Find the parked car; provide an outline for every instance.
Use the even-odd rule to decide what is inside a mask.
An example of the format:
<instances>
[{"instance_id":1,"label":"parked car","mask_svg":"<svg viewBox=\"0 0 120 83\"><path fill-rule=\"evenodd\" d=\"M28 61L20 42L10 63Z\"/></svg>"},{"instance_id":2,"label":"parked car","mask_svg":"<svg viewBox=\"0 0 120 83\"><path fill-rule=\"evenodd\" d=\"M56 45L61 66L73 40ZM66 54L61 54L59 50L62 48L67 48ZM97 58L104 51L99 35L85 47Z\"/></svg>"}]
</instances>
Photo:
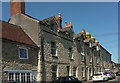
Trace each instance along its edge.
<instances>
[{"instance_id":1,"label":"parked car","mask_svg":"<svg viewBox=\"0 0 120 83\"><path fill-rule=\"evenodd\" d=\"M111 72L113 77L114 80L115 78L115 73Z\"/></svg>"},{"instance_id":2,"label":"parked car","mask_svg":"<svg viewBox=\"0 0 120 83\"><path fill-rule=\"evenodd\" d=\"M94 74L92 78L93 81L107 81L108 79L107 74L103 72L99 72L95 74Z\"/></svg>"},{"instance_id":3,"label":"parked car","mask_svg":"<svg viewBox=\"0 0 120 83\"><path fill-rule=\"evenodd\" d=\"M116 76L120 76L120 70L116 72Z\"/></svg>"},{"instance_id":4,"label":"parked car","mask_svg":"<svg viewBox=\"0 0 120 83\"><path fill-rule=\"evenodd\" d=\"M104 73L106 73L108 78L110 79L114 79L115 77L114 73L110 71L106 72Z\"/></svg>"},{"instance_id":5,"label":"parked car","mask_svg":"<svg viewBox=\"0 0 120 83\"><path fill-rule=\"evenodd\" d=\"M73 76L65 76L63 77L57 77L53 83L81 83L83 82L79 80Z\"/></svg>"}]
</instances>

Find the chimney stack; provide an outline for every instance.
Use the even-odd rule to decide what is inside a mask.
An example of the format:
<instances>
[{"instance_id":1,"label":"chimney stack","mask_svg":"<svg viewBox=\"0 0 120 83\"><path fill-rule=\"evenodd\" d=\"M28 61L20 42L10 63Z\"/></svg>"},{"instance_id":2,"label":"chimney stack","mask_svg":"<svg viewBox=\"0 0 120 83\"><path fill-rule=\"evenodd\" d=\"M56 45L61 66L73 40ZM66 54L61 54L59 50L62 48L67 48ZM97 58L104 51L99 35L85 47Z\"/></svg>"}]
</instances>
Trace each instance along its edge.
<instances>
[{"instance_id":1,"label":"chimney stack","mask_svg":"<svg viewBox=\"0 0 120 83\"><path fill-rule=\"evenodd\" d=\"M15 16L16 14L21 12L24 13L25 13L25 0L10 0L10 7L11 17Z\"/></svg>"},{"instance_id":2,"label":"chimney stack","mask_svg":"<svg viewBox=\"0 0 120 83\"><path fill-rule=\"evenodd\" d=\"M70 21L69 23L65 22L65 27L64 28L72 27L72 23Z\"/></svg>"},{"instance_id":3,"label":"chimney stack","mask_svg":"<svg viewBox=\"0 0 120 83\"><path fill-rule=\"evenodd\" d=\"M86 34L85 29L82 29L82 31L84 38L86 38Z\"/></svg>"},{"instance_id":4,"label":"chimney stack","mask_svg":"<svg viewBox=\"0 0 120 83\"><path fill-rule=\"evenodd\" d=\"M96 40L95 39L95 43L99 44L100 43Z\"/></svg>"},{"instance_id":5,"label":"chimney stack","mask_svg":"<svg viewBox=\"0 0 120 83\"><path fill-rule=\"evenodd\" d=\"M58 23L59 24L58 29L62 29L62 21L61 14L59 13L56 18L56 19Z\"/></svg>"},{"instance_id":6,"label":"chimney stack","mask_svg":"<svg viewBox=\"0 0 120 83\"><path fill-rule=\"evenodd\" d=\"M94 44L95 42L95 38L93 37L91 37L91 39L93 42Z\"/></svg>"},{"instance_id":7,"label":"chimney stack","mask_svg":"<svg viewBox=\"0 0 120 83\"><path fill-rule=\"evenodd\" d=\"M88 33L90 32L86 32L86 37L90 39L91 37L92 36Z\"/></svg>"}]
</instances>

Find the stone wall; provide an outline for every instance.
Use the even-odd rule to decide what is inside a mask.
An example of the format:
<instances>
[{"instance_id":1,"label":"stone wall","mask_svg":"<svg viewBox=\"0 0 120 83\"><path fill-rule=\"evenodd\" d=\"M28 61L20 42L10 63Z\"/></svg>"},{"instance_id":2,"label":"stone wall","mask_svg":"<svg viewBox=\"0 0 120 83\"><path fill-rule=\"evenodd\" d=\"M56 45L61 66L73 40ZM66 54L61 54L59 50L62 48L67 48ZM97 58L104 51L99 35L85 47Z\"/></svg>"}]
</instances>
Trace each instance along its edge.
<instances>
[{"instance_id":1,"label":"stone wall","mask_svg":"<svg viewBox=\"0 0 120 83\"><path fill-rule=\"evenodd\" d=\"M37 70L37 68L38 60L37 62L38 56L38 48L36 47L31 46L15 42L7 40L4 40L3 38L2 49L2 69L3 75L2 73L3 79L1 80L6 81L7 81L8 77L6 76L8 75L6 71L5 71L6 69L21 70ZM19 47L23 47L28 48L28 59L19 59L19 53L18 51Z\"/></svg>"},{"instance_id":2,"label":"stone wall","mask_svg":"<svg viewBox=\"0 0 120 83\"><path fill-rule=\"evenodd\" d=\"M43 39L44 37L43 43L44 41L44 52L45 68L46 72L47 72L45 77L48 77L46 78L48 82L49 81L52 80L52 75L51 71L52 65L57 65L58 67L58 72L59 70L58 76L67 76L67 66L70 66L71 67L70 74L71 75L73 75L73 67L78 67L78 77L80 80L80 76L81 72L79 72L81 68L79 67L81 67L79 63L80 63L80 53L78 52L76 44L71 40L69 39L65 39L49 33L43 31L42 34ZM55 42L56 44L56 55L53 56L51 53L51 42ZM73 53L73 60L70 60L69 55L69 49L71 46Z\"/></svg>"}]
</instances>

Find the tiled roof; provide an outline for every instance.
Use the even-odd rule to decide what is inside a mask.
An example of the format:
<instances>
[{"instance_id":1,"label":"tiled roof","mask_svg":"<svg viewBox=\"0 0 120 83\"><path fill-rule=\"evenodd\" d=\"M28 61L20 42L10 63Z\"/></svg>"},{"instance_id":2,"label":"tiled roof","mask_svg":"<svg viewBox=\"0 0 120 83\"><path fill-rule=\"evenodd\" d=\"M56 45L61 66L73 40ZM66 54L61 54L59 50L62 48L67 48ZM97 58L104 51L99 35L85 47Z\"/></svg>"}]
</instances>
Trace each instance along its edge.
<instances>
[{"instance_id":1,"label":"tiled roof","mask_svg":"<svg viewBox=\"0 0 120 83\"><path fill-rule=\"evenodd\" d=\"M2 38L5 39L14 41L22 43L27 44L34 46L37 46L27 34L23 31L21 27L8 23L0 20L0 23L2 23Z\"/></svg>"}]
</instances>

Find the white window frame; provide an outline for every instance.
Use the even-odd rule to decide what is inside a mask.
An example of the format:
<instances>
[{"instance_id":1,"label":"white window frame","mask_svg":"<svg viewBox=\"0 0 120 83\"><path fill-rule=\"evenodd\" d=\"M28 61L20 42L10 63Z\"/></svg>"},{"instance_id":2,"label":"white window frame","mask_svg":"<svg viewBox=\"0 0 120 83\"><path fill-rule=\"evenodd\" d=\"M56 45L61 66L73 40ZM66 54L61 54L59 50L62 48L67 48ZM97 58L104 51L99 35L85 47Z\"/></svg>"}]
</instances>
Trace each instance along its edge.
<instances>
[{"instance_id":1,"label":"white window frame","mask_svg":"<svg viewBox=\"0 0 120 83\"><path fill-rule=\"evenodd\" d=\"M17 82L15 77L16 74L14 73L19 73L19 81L18 82L21 82L21 73L25 73L25 83L27 80L27 73L30 73L30 81L33 81L32 77L33 75L31 70L4 70L8 72L8 81L11 82ZM13 81L10 81L9 78L9 73L13 73Z\"/></svg>"},{"instance_id":2,"label":"white window frame","mask_svg":"<svg viewBox=\"0 0 120 83\"><path fill-rule=\"evenodd\" d=\"M23 47L19 47L19 59L28 59L28 48ZM27 58L24 58L20 57L20 49L22 49L26 50L27 54L26 52L27 56L26 54Z\"/></svg>"}]
</instances>

